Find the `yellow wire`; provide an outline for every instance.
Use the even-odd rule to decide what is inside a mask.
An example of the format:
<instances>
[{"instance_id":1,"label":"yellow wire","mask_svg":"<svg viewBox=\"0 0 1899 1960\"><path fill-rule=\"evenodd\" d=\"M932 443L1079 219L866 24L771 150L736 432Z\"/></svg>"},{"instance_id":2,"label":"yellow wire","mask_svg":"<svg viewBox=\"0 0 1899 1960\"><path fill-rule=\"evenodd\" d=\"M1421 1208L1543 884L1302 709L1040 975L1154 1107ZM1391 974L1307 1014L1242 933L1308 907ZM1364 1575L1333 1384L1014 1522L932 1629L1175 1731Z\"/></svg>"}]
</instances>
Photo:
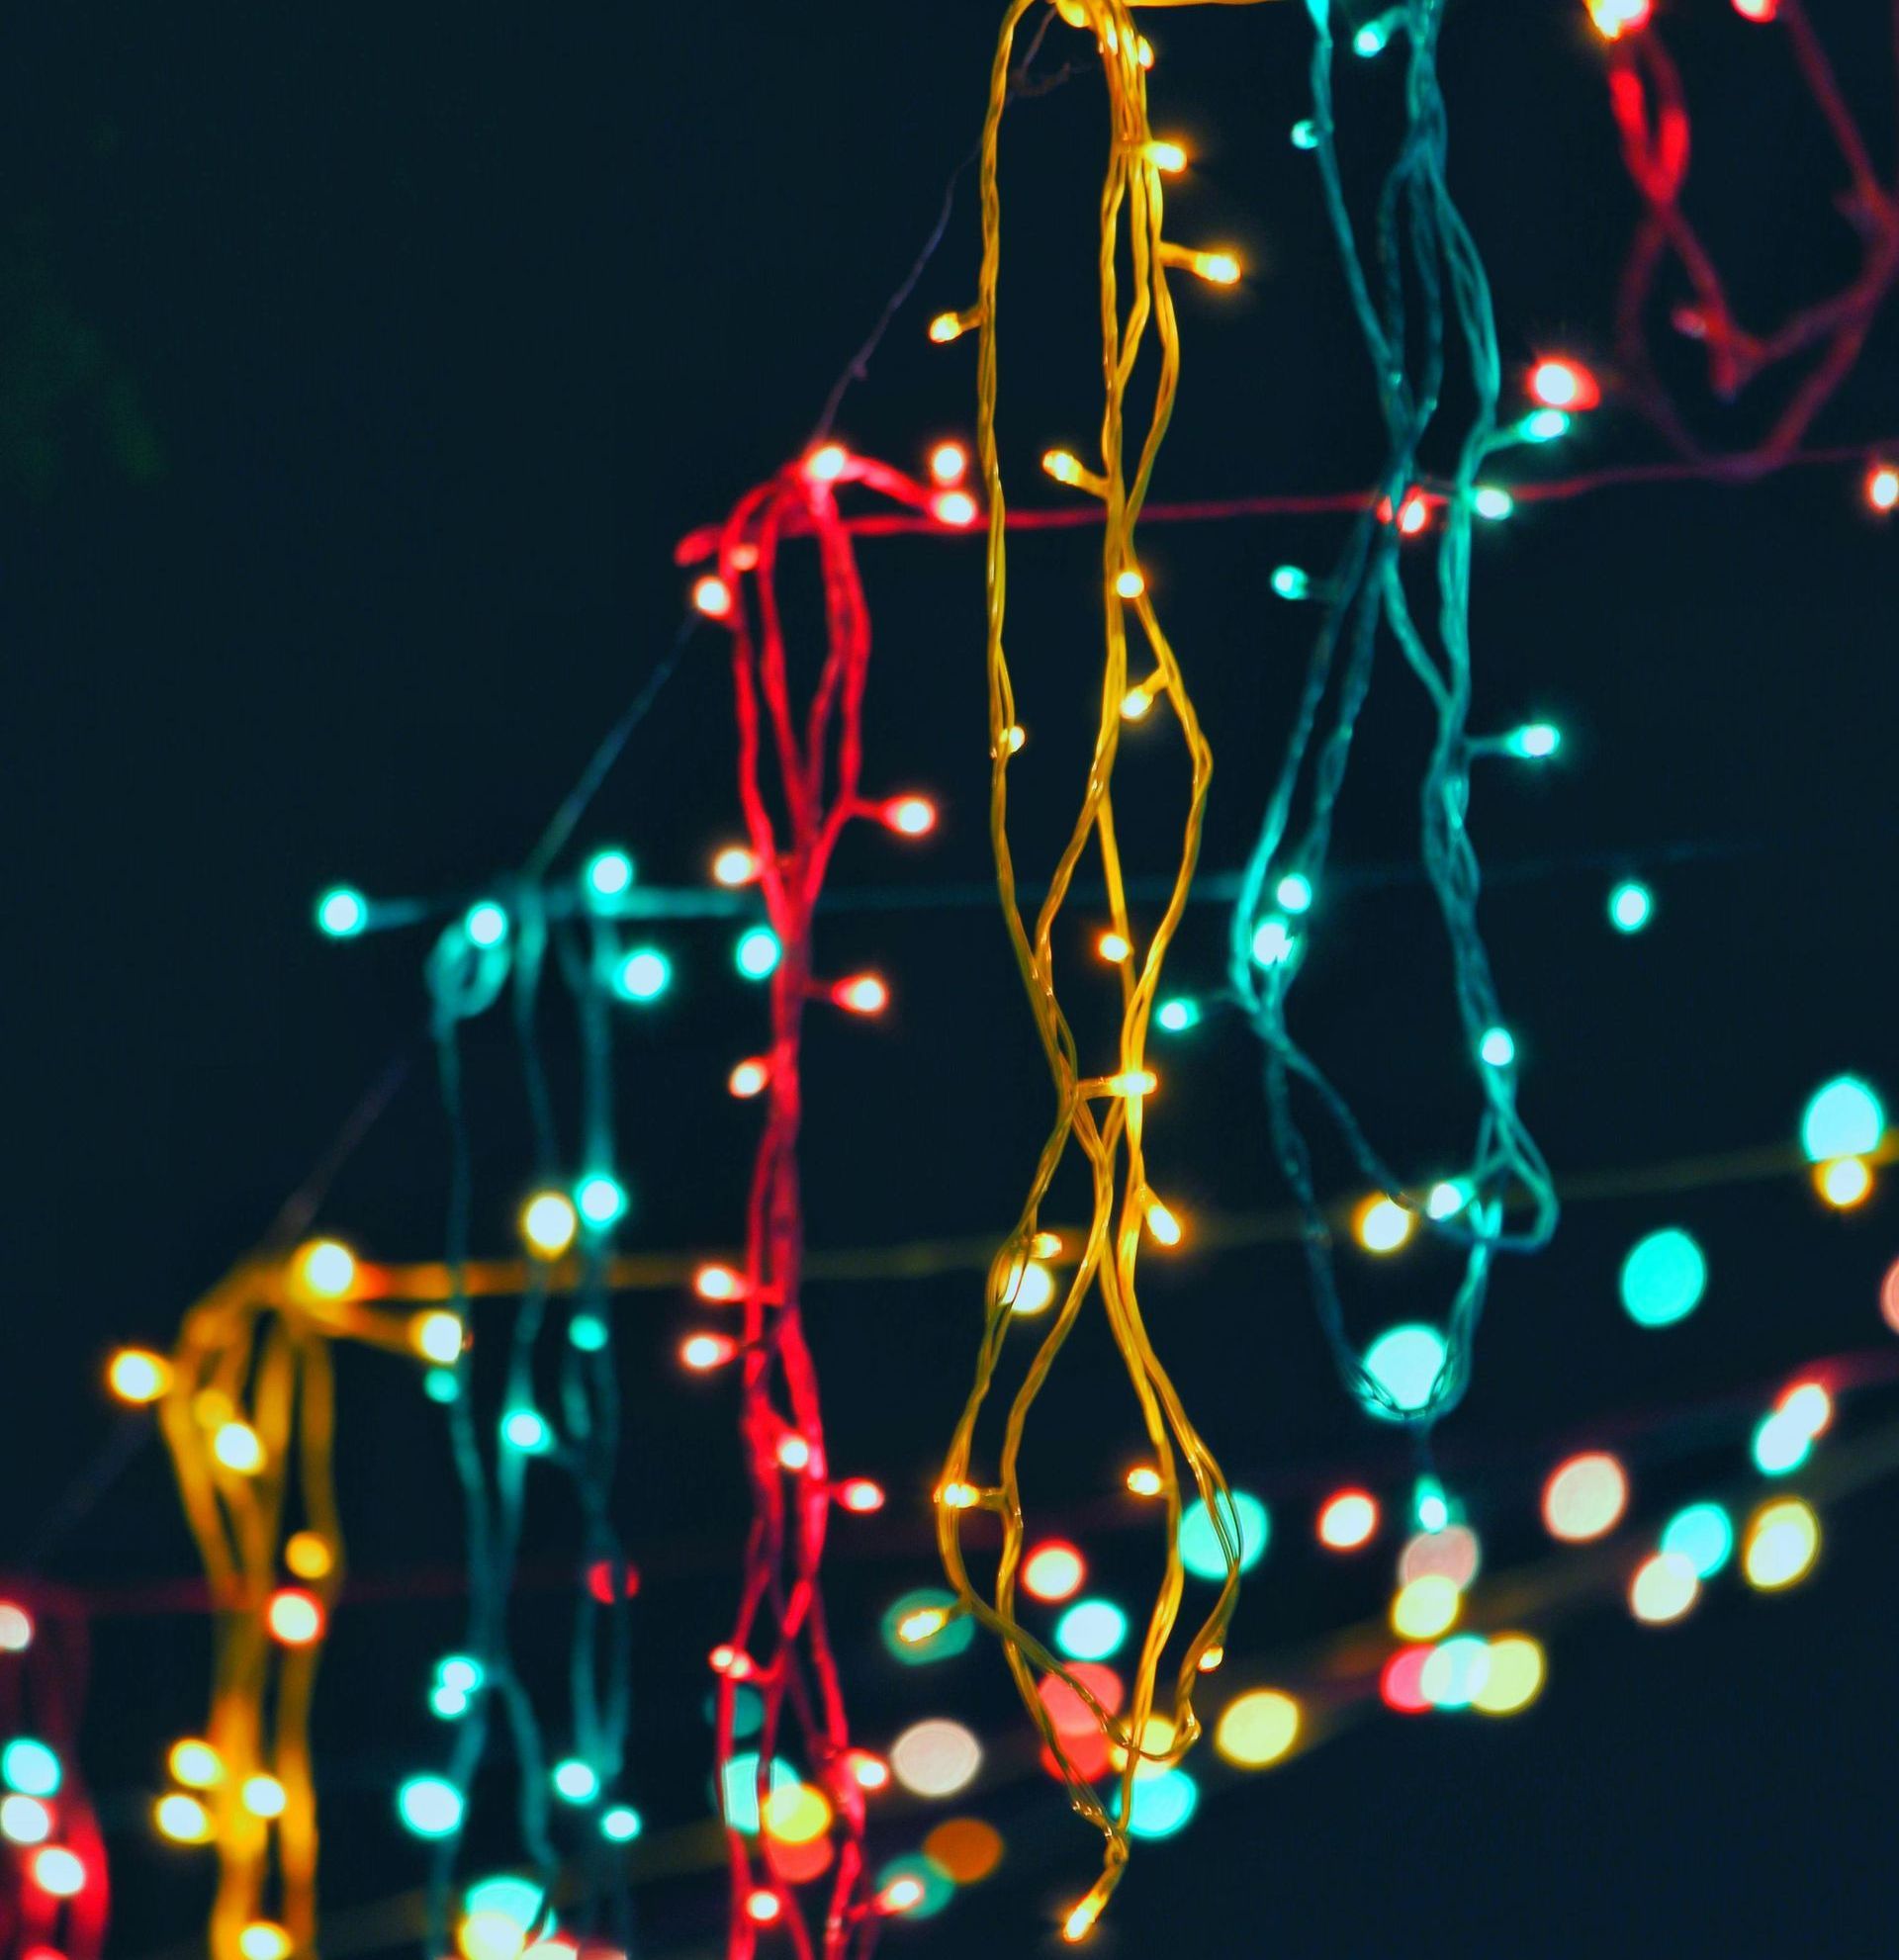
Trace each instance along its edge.
<instances>
[{"instance_id":1,"label":"yellow wire","mask_svg":"<svg viewBox=\"0 0 1899 1960\"><path fill-rule=\"evenodd\" d=\"M991 1263L986 1325L974 1381L945 1463L937 1514L940 1551L962 1607L999 1636L1008 1665L1080 1813L1105 1836L1103 1871L1063 1925L1068 1940L1084 1938L1110 1898L1129 1855L1127 1824L1140 1763L1179 1760L1200 1733L1192 1698L1203 1654L1222 1642L1237 1593L1238 1550L1226 1484L1151 1347L1136 1298L1136 1261L1150 1203L1142 1153L1144 1041L1163 961L1185 907L1200 842L1213 758L1147 589L1121 594L1116 581L1138 567L1133 534L1174 400L1180 352L1165 267L1181 255L1161 238L1162 187L1147 121L1142 44L1125 0L1057 0L1063 20L1094 32L1107 80L1113 133L1100 209L1099 280L1104 388L1099 478L1090 485L1104 499L1105 656L1096 741L1083 802L1031 932L1018 900L1007 819L1008 769L1018 747L1013 683L1005 653L1006 506L996 441L998 281L1000 260L999 134L1017 27L1037 0L1011 0L1000 33L980 152L983 251L979 300L978 449L988 496L988 663L992 765L991 830L1004 916L1056 1089L1056 1114L1017 1226ZM1126 1709L1117 1717L1015 1617L1015 1584L1025 1537L1018 1463L1029 1414L1096 1284L1160 1472L1167 1538L1164 1566ZM1052 931L1090 840L1100 851L1113 930L1133 945L1111 792L1128 681L1128 613L1131 610L1156 669L1147 686L1169 698L1191 761L1191 792L1170 898L1139 962L1121 962L1122 1015L1114 1075L1083 1077L1074 1034L1056 995ZM974 1430L992 1385L1042 1203L1072 1140L1090 1170L1094 1208L1071 1281L1006 1417L996 1482L985 1486L970 1471ZM1188 1644L1173 1680L1170 1740L1147 1746L1162 1655L1178 1617L1185 1580L1177 1543L1182 1504L1178 1452L1213 1518L1227 1563L1217 1603ZM1111 1816L1075 1761L1037 1691L1037 1673L1057 1675L1076 1691L1121 1758L1119 1817ZM1159 355L1153 410L1129 477L1124 397L1151 326ZM965 1509L994 1512L1004 1534L992 1598L972 1584L960 1542ZM1125 304L1118 279L1124 250L1132 278Z\"/></svg>"}]
</instances>

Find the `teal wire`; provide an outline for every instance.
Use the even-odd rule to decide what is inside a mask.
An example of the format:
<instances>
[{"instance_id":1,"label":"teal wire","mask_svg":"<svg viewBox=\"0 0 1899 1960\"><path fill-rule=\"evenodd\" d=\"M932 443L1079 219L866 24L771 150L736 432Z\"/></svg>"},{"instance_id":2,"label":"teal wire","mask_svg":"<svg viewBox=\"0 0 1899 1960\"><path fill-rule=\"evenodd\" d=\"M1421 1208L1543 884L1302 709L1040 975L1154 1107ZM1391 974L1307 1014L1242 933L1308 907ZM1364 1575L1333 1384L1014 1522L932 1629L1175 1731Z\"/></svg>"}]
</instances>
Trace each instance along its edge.
<instances>
[{"instance_id":1,"label":"teal wire","mask_svg":"<svg viewBox=\"0 0 1899 1960\"><path fill-rule=\"evenodd\" d=\"M1274 1153L1302 1210L1302 1244L1322 1328L1343 1383L1367 1411L1424 1436L1465 1393L1494 1255L1542 1248L1554 1233L1559 1208L1548 1167L1516 1108L1516 1070L1478 1062L1480 1039L1502 1019L1477 915L1481 868L1467 827L1471 757L1470 564L1477 472L1496 447L1501 375L1492 305L1481 257L1447 186L1447 117L1435 62L1443 0L1406 0L1385 19L1407 43L1404 134L1377 200L1370 275L1343 190L1336 147L1330 0L1306 0L1315 36L1310 74L1323 197L1377 387L1388 446L1380 486L1392 513L1420 475L1418 453L1437 416L1449 360L1463 361L1476 404L1460 440L1437 551L1436 652L1413 615L1402 584L1397 525L1369 510L1356 521L1333 575L1316 593L1323 612L1278 777L1231 915L1228 980L1264 1047L1264 1084ZM1445 1358L1420 1407L1403 1408L1368 1370L1347 1331L1330 1230L1315 1187L1311 1147L1294 1100L1298 1089L1315 1099L1367 1182L1402 1203L1407 1187L1373 1145L1351 1105L1290 1028L1288 1005L1315 920L1290 921L1294 946L1285 961L1262 967L1251 951L1259 926L1280 915L1269 894L1290 871L1302 872L1322 897L1336 804L1345 784L1356 726L1372 686L1383 628L1436 717L1428 760L1418 786L1422 867L1448 940L1458 1016L1485 1101L1464 1177L1473 1197L1456 1216L1424 1222L1464 1250L1463 1271L1444 1320ZM1526 1222L1506 1229L1505 1216L1521 1204Z\"/></svg>"}]
</instances>

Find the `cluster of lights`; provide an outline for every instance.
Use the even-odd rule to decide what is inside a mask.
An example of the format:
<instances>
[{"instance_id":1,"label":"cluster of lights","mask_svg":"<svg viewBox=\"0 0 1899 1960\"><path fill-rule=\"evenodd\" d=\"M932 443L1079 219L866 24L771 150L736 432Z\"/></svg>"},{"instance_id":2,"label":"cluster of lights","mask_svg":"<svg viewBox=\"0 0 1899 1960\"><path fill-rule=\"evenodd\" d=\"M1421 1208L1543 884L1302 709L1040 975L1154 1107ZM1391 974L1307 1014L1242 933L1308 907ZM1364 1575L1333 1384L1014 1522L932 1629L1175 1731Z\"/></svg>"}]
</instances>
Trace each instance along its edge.
<instances>
[{"instance_id":1,"label":"cluster of lights","mask_svg":"<svg viewBox=\"0 0 1899 1960\"><path fill-rule=\"evenodd\" d=\"M1859 1077L1842 1074L1822 1086L1809 1101L1802 1117L1800 1135L1803 1152L1812 1165L1815 1190L1827 1204L1838 1209L1851 1209L1865 1202L1874 1187L1870 1161L1882 1150L1886 1128L1884 1107L1877 1093Z\"/></svg>"}]
</instances>

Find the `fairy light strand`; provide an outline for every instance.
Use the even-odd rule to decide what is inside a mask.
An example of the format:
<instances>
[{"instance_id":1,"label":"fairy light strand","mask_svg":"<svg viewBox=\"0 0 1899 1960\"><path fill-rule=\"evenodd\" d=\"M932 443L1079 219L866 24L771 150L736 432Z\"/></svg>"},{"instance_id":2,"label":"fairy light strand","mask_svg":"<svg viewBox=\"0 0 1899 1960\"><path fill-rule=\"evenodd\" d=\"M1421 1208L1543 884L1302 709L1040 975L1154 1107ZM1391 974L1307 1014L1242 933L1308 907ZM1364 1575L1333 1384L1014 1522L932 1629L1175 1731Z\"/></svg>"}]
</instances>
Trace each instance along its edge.
<instances>
[{"instance_id":1,"label":"fairy light strand","mask_svg":"<svg viewBox=\"0 0 1899 1960\"><path fill-rule=\"evenodd\" d=\"M1470 733L1469 582L1475 487L1480 466L1508 439L1496 426L1502 373L1484 266L1445 182L1446 119L1434 61L1441 0L1410 0L1387 17L1408 46L1405 134L1379 200L1377 287L1365 266L1340 176L1333 109L1334 47L1329 0L1307 0L1316 38L1311 66L1315 149L1329 215L1377 383L1388 441L1381 503L1359 517L1337 567L1318 594L1323 613L1288 746L1231 919L1227 974L1264 1047L1266 1100L1275 1154L1305 1215L1304 1251L1320 1319L1342 1381L1368 1411L1424 1431L1462 1396L1494 1253L1539 1248L1553 1233L1558 1205L1547 1168L1517 1112L1515 1059L1502 1053L1502 1020L1476 916L1480 869L1466 824L1472 757L1483 750ZM1374 1149L1344 1096L1291 1030L1286 1008L1315 923L1305 907L1324 891L1334 809L1344 785L1355 725L1369 693L1381 628L1390 632L1436 718L1421 793L1423 869L1449 939L1459 1021L1484 1105L1465 1177L1470 1202L1430 1225L1465 1248L1463 1276L1447 1312L1444 1364L1420 1401L1402 1407L1365 1363L1347 1332L1327 1216L1315 1187L1311 1145L1294 1104L1295 1090L1313 1092L1368 1185L1399 1200L1408 1187ZM1401 529L1388 516L1405 500L1453 353L1468 365L1477 398L1443 508L1436 555L1438 649L1434 654L1405 594L1399 564ZM1307 903L1289 910L1280 894L1297 877ZM1505 1209L1520 1203L1529 1214L1518 1227L1505 1225Z\"/></svg>"}]
</instances>

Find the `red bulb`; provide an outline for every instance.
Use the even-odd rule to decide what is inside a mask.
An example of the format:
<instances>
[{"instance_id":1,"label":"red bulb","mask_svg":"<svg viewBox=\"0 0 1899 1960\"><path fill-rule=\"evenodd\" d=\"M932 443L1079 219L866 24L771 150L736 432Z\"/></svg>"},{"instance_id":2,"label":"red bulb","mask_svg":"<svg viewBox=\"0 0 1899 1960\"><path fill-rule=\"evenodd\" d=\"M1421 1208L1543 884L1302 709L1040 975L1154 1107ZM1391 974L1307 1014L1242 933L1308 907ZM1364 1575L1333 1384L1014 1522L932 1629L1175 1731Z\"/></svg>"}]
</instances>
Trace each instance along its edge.
<instances>
[{"instance_id":1,"label":"red bulb","mask_svg":"<svg viewBox=\"0 0 1899 1960\"><path fill-rule=\"evenodd\" d=\"M1397 515L1398 530L1404 536L1416 536L1426 528L1430 513L1429 502L1422 491L1414 490L1407 493L1399 508Z\"/></svg>"},{"instance_id":2,"label":"red bulb","mask_svg":"<svg viewBox=\"0 0 1899 1960\"><path fill-rule=\"evenodd\" d=\"M781 1915L782 1909L781 1900L773 1893L760 1887L750 1894L747 1901L747 1913L751 1919L760 1924L769 1924L777 1920Z\"/></svg>"},{"instance_id":3,"label":"red bulb","mask_svg":"<svg viewBox=\"0 0 1899 1960\"><path fill-rule=\"evenodd\" d=\"M603 1559L591 1562L588 1568L587 1580L589 1593L600 1604L609 1605L613 1603L612 1561ZM638 1570L630 1564L622 1563L623 1598L637 1597L640 1584Z\"/></svg>"},{"instance_id":4,"label":"red bulb","mask_svg":"<svg viewBox=\"0 0 1899 1960\"><path fill-rule=\"evenodd\" d=\"M729 1363L737 1354L737 1343L727 1336L713 1333L699 1333L685 1337L678 1350L681 1364L690 1371L702 1373L714 1370Z\"/></svg>"},{"instance_id":5,"label":"red bulb","mask_svg":"<svg viewBox=\"0 0 1899 1960\"><path fill-rule=\"evenodd\" d=\"M1577 412L1588 411L1598 405L1601 400L1600 384L1587 368L1566 357L1554 356L1537 360L1528 377L1528 393L1542 406Z\"/></svg>"},{"instance_id":6,"label":"red bulb","mask_svg":"<svg viewBox=\"0 0 1899 1960\"><path fill-rule=\"evenodd\" d=\"M1867 503L1876 512L1887 513L1899 506L1899 467L1886 463L1878 463L1868 470L1864 483L1864 492Z\"/></svg>"},{"instance_id":7,"label":"red bulb","mask_svg":"<svg viewBox=\"0 0 1899 1960\"><path fill-rule=\"evenodd\" d=\"M888 828L901 835L915 837L926 835L934 830L938 822L938 812L935 803L923 795L909 794L890 799L883 804L880 812L882 820Z\"/></svg>"},{"instance_id":8,"label":"red bulb","mask_svg":"<svg viewBox=\"0 0 1899 1960\"><path fill-rule=\"evenodd\" d=\"M324 1611L315 1596L299 1588L281 1588L271 1595L266 1608L266 1622L272 1636L281 1644L290 1647L309 1647L321 1637L324 1625Z\"/></svg>"},{"instance_id":9,"label":"red bulb","mask_svg":"<svg viewBox=\"0 0 1899 1960\"><path fill-rule=\"evenodd\" d=\"M837 1005L849 1012L864 1016L873 1016L881 1013L888 1004L889 992L886 983L877 975L866 973L854 976L838 983L832 990L832 998Z\"/></svg>"},{"instance_id":10,"label":"red bulb","mask_svg":"<svg viewBox=\"0 0 1899 1960\"><path fill-rule=\"evenodd\" d=\"M961 484L968 468L968 453L961 443L944 440L932 449L929 459L930 474L937 485L946 489Z\"/></svg>"},{"instance_id":11,"label":"red bulb","mask_svg":"<svg viewBox=\"0 0 1899 1960\"><path fill-rule=\"evenodd\" d=\"M734 610L734 596L731 588L724 579L714 576L700 578L693 585L691 596L694 607L702 614L710 618L721 620L728 618Z\"/></svg>"},{"instance_id":12,"label":"red bulb","mask_svg":"<svg viewBox=\"0 0 1899 1960\"><path fill-rule=\"evenodd\" d=\"M859 1514L874 1512L882 1508L885 1501L885 1494L881 1486L871 1479L859 1477L847 1480L839 1487L838 1500L845 1509Z\"/></svg>"},{"instance_id":13,"label":"red bulb","mask_svg":"<svg viewBox=\"0 0 1899 1960\"><path fill-rule=\"evenodd\" d=\"M980 513L975 501L966 490L955 489L939 492L931 498L932 514L942 523L950 527L961 529L974 525Z\"/></svg>"},{"instance_id":14,"label":"red bulb","mask_svg":"<svg viewBox=\"0 0 1899 1960\"><path fill-rule=\"evenodd\" d=\"M882 1790L889 1785L890 1771L887 1763L880 1757L866 1750L854 1749L849 1751L845 1759L850 1774L859 1787L867 1791Z\"/></svg>"},{"instance_id":15,"label":"red bulb","mask_svg":"<svg viewBox=\"0 0 1899 1960\"><path fill-rule=\"evenodd\" d=\"M1778 10L1778 0L1733 0L1734 9L1743 19L1756 23L1768 23L1776 18Z\"/></svg>"}]
</instances>

